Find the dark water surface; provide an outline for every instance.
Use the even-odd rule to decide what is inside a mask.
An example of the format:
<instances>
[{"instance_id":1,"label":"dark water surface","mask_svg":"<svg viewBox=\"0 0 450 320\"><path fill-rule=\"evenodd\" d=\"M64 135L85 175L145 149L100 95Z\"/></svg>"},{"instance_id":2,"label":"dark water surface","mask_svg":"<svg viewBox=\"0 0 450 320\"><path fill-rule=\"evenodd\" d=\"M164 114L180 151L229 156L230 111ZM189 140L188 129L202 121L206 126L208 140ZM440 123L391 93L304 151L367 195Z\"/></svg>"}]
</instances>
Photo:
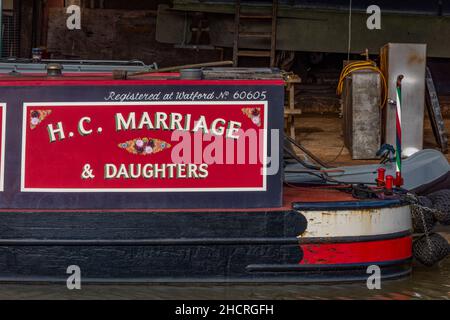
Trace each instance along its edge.
<instances>
[{"instance_id":1,"label":"dark water surface","mask_svg":"<svg viewBox=\"0 0 450 320\"><path fill-rule=\"evenodd\" d=\"M42 285L0 284L0 299L134 299L400 299L404 300L415 299L443 299L450 300L450 257L448 257L433 269L415 265L411 276L406 279L382 282L382 290L368 290L365 283L357 284L302 285L291 284L287 285L206 285L89 285L82 285L81 290L70 291L62 284Z\"/></svg>"}]
</instances>

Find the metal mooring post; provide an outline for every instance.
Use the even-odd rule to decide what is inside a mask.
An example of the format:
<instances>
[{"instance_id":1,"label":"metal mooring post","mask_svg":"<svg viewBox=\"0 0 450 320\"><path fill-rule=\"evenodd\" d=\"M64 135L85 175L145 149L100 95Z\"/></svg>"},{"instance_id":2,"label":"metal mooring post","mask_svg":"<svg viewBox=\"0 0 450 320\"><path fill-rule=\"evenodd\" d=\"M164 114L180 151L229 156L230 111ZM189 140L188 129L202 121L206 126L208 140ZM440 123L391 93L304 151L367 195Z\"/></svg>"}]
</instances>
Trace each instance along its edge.
<instances>
[{"instance_id":1,"label":"metal mooring post","mask_svg":"<svg viewBox=\"0 0 450 320\"><path fill-rule=\"evenodd\" d=\"M402 117L402 81L405 77L403 75L399 75L397 79L396 88L396 174L395 183L396 187L400 188L404 183L402 176Z\"/></svg>"}]
</instances>

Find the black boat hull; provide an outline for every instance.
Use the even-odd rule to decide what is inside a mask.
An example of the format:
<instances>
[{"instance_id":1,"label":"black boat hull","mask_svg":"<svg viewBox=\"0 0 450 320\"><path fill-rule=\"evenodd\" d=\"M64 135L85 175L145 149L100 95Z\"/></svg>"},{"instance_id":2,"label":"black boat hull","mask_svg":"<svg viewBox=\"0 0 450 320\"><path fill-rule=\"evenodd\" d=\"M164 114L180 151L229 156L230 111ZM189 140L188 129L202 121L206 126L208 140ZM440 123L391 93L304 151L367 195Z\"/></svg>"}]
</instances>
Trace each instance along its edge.
<instances>
[{"instance_id":1,"label":"black boat hull","mask_svg":"<svg viewBox=\"0 0 450 320\"><path fill-rule=\"evenodd\" d=\"M137 283L226 282L293 282L297 283L347 281L367 281L367 266L375 264L380 267L382 279L405 277L411 272L411 257L384 261L368 261L356 263L305 263L308 246L347 245L396 242L405 243L410 237L409 231L382 235L339 237L297 237L307 230L308 221L300 211L289 210L269 211L229 212L118 212L15 212L3 213L0 225L0 281L5 282L65 282L70 275L66 270L73 265L80 267L82 283Z\"/></svg>"}]
</instances>

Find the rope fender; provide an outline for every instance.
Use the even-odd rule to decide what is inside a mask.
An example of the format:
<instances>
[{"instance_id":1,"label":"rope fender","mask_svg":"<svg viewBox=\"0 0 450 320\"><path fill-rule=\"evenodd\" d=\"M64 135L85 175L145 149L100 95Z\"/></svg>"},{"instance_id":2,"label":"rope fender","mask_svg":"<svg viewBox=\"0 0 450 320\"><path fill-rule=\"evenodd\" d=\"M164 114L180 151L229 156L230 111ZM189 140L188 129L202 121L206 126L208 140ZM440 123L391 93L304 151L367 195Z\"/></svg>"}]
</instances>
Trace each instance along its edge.
<instances>
[{"instance_id":1,"label":"rope fender","mask_svg":"<svg viewBox=\"0 0 450 320\"><path fill-rule=\"evenodd\" d=\"M427 236L425 234L418 239L413 242L413 255L415 259L424 265L430 267L436 264L440 261L447 257L450 253L450 246L445 238L435 232Z\"/></svg>"},{"instance_id":2,"label":"rope fender","mask_svg":"<svg viewBox=\"0 0 450 320\"><path fill-rule=\"evenodd\" d=\"M437 221L444 225L450 225L450 189L444 189L433 193L427 196L432 204L432 208L436 209L434 212L434 216Z\"/></svg>"},{"instance_id":3,"label":"rope fender","mask_svg":"<svg viewBox=\"0 0 450 320\"><path fill-rule=\"evenodd\" d=\"M438 221L443 224L449 224L450 220L450 190L444 189L433 193L427 196L416 196L411 194L407 194L405 199L411 206L411 212L414 232L424 234L413 242L413 255L415 259L424 265L430 267L447 257L450 253L450 245L445 238L437 233L431 233L434 227Z\"/></svg>"}]
</instances>

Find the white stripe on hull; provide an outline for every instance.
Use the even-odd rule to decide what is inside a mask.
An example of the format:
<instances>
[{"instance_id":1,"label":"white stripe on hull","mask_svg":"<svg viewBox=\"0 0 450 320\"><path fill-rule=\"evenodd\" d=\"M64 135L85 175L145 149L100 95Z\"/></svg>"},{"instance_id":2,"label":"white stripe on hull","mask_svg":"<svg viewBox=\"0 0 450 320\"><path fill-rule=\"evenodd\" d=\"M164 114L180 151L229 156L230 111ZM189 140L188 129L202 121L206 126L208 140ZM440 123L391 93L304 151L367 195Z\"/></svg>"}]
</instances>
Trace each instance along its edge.
<instances>
[{"instance_id":1,"label":"white stripe on hull","mask_svg":"<svg viewBox=\"0 0 450 320\"><path fill-rule=\"evenodd\" d=\"M306 231L298 237L346 237L371 236L389 234L407 231L412 229L412 223L410 209L409 205L400 207L375 209L344 210L332 211L300 211L306 218L308 222Z\"/></svg>"}]
</instances>

